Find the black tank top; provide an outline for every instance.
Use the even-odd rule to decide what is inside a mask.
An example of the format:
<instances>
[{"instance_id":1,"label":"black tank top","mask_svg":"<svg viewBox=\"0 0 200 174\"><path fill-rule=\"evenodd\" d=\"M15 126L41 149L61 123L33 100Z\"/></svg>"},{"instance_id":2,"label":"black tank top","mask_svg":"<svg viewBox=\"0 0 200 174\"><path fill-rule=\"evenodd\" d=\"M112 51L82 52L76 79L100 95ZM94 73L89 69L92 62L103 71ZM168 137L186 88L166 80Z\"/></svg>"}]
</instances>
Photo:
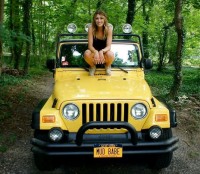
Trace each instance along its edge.
<instances>
[{"instance_id":1,"label":"black tank top","mask_svg":"<svg viewBox=\"0 0 200 174\"><path fill-rule=\"evenodd\" d=\"M102 39L93 38L93 47L97 50L99 51L105 48L106 46L107 39L101 40Z\"/></svg>"}]
</instances>

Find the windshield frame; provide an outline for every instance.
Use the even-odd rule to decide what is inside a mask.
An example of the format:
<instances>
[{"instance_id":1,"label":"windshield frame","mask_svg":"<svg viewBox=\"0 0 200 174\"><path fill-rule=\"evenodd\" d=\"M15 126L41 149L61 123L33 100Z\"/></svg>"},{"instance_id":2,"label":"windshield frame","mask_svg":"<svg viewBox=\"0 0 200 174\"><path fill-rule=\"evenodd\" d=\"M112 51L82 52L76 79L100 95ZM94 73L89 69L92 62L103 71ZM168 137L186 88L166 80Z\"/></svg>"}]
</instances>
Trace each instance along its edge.
<instances>
[{"instance_id":1,"label":"windshield frame","mask_svg":"<svg viewBox=\"0 0 200 174\"><path fill-rule=\"evenodd\" d=\"M57 67L67 68L78 67L88 67L87 63L84 64L79 66L79 65L62 66L61 59L61 50L64 45L78 45L83 44L88 45L88 40L86 39L74 39L72 40L62 40L58 45L56 53ZM112 45L117 45L121 44L126 45L133 45L135 49L135 51L137 55L137 64L135 65L122 65L112 64L112 67L121 67L125 68L140 67L141 63L140 63L142 59L142 54L140 48L139 50L140 44L131 40L123 39L116 39L112 41ZM85 47L85 51L87 48L88 47ZM81 54L82 56L83 58L83 54Z\"/></svg>"}]
</instances>

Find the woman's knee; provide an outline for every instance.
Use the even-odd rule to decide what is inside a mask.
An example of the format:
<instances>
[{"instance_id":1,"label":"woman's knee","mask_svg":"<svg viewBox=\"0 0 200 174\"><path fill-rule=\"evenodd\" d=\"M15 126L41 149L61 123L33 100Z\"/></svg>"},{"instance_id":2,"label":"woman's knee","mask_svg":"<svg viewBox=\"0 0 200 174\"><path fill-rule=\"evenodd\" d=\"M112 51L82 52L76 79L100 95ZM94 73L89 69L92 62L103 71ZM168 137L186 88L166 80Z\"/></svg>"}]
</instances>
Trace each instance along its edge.
<instances>
[{"instance_id":1,"label":"woman's knee","mask_svg":"<svg viewBox=\"0 0 200 174\"><path fill-rule=\"evenodd\" d=\"M93 59L93 54L90 50L86 50L84 53L84 59L90 66L94 66Z\"/></svg>"},{"instance_id":2,"label":"woman's knee","mask_svg":"<svg viewBox=\"0 0 200 174\"><path fill-rule=\"evenodd\" d=\"M91 57L91 51L90 50L86 50L84 53L84 58L86 59Z\"/></svg>"},{"instance_id":3,"label":"woman's knee","mask_svg":"<svg viewBox=\"0 0 200 174\"><path fill-rule=\"evenodd\" d=\"M106 52L106 55L105 55L107 59L112 60L114 60L114 53L111 51Z\"/></svg>"}]
</instances>

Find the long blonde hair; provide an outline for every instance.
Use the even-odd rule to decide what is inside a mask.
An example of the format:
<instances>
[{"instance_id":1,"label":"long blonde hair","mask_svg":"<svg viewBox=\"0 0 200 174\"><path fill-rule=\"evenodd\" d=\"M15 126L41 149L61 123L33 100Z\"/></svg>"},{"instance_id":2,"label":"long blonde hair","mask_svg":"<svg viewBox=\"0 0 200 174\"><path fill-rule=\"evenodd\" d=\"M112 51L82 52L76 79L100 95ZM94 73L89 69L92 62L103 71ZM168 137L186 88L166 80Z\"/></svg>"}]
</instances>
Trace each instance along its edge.
<instances>
[{"instance_id":1,"label":"long blonde hair","mask_svg":"<svg viewBox=\"0 0 200 174\"><path fill-rule=\"evenodd\" d=\"M97 30L97 26L95 20L95 19L98 14L104 16L104 22L103 31L104 35L103 39L106 39L108 32L108 21L106 13L101 10L98 10L94 13L93 18L92 24L93 32L93 36L96 37Z\"/></svg>"}]
</instances>

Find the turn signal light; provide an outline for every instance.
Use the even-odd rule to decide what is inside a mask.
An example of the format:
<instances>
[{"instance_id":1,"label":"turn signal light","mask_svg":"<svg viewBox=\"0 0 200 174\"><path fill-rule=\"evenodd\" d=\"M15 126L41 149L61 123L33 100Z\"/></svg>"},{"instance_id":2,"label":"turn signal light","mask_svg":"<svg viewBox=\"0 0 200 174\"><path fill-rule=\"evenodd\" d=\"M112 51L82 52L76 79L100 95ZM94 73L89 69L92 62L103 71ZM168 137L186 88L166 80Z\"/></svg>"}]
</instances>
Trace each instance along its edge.
<instances>
[{"instance_id":1,"label":"turn signal light","mask_svg":"<svg viewBox=\"0 0 200 174\"><path fill-rule=\"evenodd\" d=\"M42 122L45 123L55 123L55 116L53 115L47 115L42 117Z\"/></svg>"},{"instance_id":2,"label":"turn signal light","mask_svg":"<svg viewBox=\"0 0 200 174\"><path fill-rule=\"evenodd\" d=\"M168 121L168 115L166 114L156 114L155 117L155 121L158 122Z\"/></svg>"}]
</instances>

